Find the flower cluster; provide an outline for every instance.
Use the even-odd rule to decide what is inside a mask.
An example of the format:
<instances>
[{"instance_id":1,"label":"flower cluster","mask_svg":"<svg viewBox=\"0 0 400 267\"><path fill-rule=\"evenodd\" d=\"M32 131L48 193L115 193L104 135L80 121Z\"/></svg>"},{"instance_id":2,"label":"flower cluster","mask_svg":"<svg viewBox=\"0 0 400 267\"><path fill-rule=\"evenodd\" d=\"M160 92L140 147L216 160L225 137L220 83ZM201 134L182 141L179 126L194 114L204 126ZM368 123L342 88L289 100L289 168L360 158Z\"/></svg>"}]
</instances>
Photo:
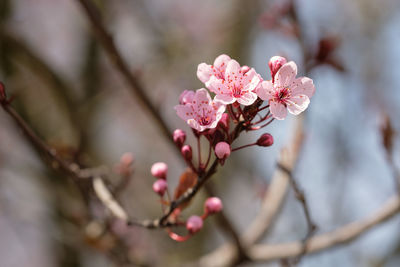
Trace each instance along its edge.
<instances>
[{"instance_id":1,"label":"flower cluster","mask_svg":"<svg viewBox=\"0 0 400 267\"><path fill-rule=\"evenodd\" d=\"M293 61L289 62L284 58L278 56L272 57L268 64L271 72L271 81L264 81L261 77L254 69L247 66L240 66L238 62L226 55L221 55L215 59L213 66L205 63L199 64L197 71L197 77L204 83L206 88L216 95L213 100L206 89L202 88L195 91L184 91L180 97L180 105L175 106L178 116L184 120L194 129L201 132L207 129L214 129L217 125L226 109L226 105L238 105L249 106L254 104L258 99L266 101L270 106L270 111L274 119L283 120L287 114L287 110L294 115L298 115L308 107L311 98L315 91L315 88L311 79L306 77L296 78L297 72L297 66Z\"/></svg>"},{"instance_id":2,"label":"flower cluster","mask_svg":"<svg viewBox=\"0 0 400 267\"><path fill-rule=\"evenodd\" d=\"M152 175L158 179L153 185L153 189L161 198L162 205L167 205L181 196L187 190L192 190L200 179L207 179L215 170L215 164L223 165L225 161L233 152L246 147L253 146L268 147L273 145L274 140L271 134L263 133L256 142L234 148L231 146L243 131L251 131L263 128L270 124L275 119L282 120L287 116L287 112L297 115L304 111L308 106L315 91L312 79L305 77L297 77L297 65L292 61L288 62L285 58L277 56L271 58L268 64L271 74L271 80L264 80L254 69L247 66L242 66L235 60L226 55L219 55L212 65L202 63L198 65L197 76L206 87L193 91L186 90L179 96L179 105L175 106L176 114L185 121L192 129L197 142L197 161L196 163L191 144L186 144L186 132L180 129L175 130L172 137L189 169L184 172L176 189L173 200L168 193L167 178L168 166L164 163L155 163L151 169ZM192 215L185 222L180 219L180 213L186 206L179 206L171 214L169 221L177 224L186 225L189 235L181 236L168 229L169 236L176 241L184 241L202 228L204 219L209 215L222 210L222 201L215 197L207 199L203 216ZM200 138L205 138L209 143L208 155L204 161L202 158ZM211 167L209 166L212 158L212 151L214 151L215 159ZM167 200L163 200L165 192L167 192Z\"/></svg>"}]
</instances>

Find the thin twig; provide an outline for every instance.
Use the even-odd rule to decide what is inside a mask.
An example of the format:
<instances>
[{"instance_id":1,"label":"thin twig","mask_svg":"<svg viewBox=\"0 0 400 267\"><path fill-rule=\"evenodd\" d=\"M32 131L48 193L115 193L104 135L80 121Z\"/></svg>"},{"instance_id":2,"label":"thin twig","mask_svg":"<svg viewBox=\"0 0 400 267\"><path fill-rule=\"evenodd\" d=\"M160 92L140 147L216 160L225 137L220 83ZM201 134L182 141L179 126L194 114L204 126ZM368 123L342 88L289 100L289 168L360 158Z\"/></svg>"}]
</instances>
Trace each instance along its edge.
<instances>
[{"instance_id":1,"label":"thin twig","mask_svg":"<svg viewBox=\"0 0 400 267\"><path fill-rule=\"evenodd\" d=\"M310 210L305 196L303 191L299 188L299 186L293 176L293 175L292 171L281 164L278 163L278 168L285 172L288 175L291 187L292 187L295 193L295 196L302 206L305 216L307 224L308 229L305 237L303 240L303 253L298 256L295 260L295 263L297 263L301 260L302 256L306 253L308 242L311 237L315 232L317 230L317 226L312 219L310 214Z\"/></svg>"}]
</instances>

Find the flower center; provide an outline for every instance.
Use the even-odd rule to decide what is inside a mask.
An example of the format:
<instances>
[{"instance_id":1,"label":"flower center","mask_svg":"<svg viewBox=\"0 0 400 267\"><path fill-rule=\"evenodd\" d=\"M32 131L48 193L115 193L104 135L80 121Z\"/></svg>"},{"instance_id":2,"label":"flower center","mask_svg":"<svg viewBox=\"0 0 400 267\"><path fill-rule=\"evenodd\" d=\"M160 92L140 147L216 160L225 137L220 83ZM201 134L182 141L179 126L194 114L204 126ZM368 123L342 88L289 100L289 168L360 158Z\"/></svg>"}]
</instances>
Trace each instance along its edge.
<instances>
[{"instance_id":1,"label":"flower center","mask_svg":"<svg viewBox=\"0 0 400 267\"><path fill-rule=\"evenodd\" d=\"M241 88L235 85L233 88L232 92L232 96L236 98L240 97L242 96L242 92Z\"/></svg>"},{"instance_id":2,"label":"flower center","mask_svg":"<svg viewBox=\"0 0 400 267\"><path fill-rule=\"evenodd\" d=\"M211 117L209 116L202 116L201 118L200 116L199 123L200 125L204 126L209 125L211 121Z\"/></svg>"},{"instance_id":3,"label":"flower center","mask_svg":"<svg viewBox=\"0 0 400 267\"><path fill-rule=\"evenodd\" d=\"M287 87L284 88L277 92L275 96L279 102L284 103L286 98L290 97L290 89Z\"/></svg>"}]
</instances>

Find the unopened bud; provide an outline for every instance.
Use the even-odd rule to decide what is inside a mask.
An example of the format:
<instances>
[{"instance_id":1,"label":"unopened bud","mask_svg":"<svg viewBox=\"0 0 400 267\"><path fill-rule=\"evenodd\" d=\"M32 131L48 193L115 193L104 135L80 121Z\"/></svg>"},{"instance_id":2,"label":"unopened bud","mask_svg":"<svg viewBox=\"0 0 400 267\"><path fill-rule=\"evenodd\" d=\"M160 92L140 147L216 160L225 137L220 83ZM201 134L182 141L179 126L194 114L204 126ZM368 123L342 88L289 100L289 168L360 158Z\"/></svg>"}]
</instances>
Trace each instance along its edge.
<instances>
[{"instance_id":1,"label":"unopened bud","mask_svg":"<svg viewBox=\"0 0 400 267\"><path fill-rule=\"evenodd\" d=\"M287 63L287 62L286 58L279 56L274 56L269 60L268 65L269 66L271 73L272 81L274 81L274 79L275 75L282 66Z\"/></svg>"},{"instance_id":2,"label":"unopened bud","mask_svg":"<svg viewBox=\"0 0 400 267\"><path fill-rule=\"evenodd\" d=\"M241 67L241 71L243 74L247 73L250 69L250 67L246 65L245 65Z\"/></svg>"},{"instance_id":3,"label":"unopened bud","mask_svg":"<svg viewBox=\"0 0 400 267\"><path fill-rule=\"evenodd\" d=\"M185 160L189 161L192 160L192 150L191 146L187 145L184 145L181 149L181 153Z\"/></svg>"},{"instance_id":4,"label":"unopened bud","mask_svg":"<svg viewBox=\"0 0 400 267\"><path fill-rule=\"evenodd\" d=\"M201 217L194 215L190 217L189 217L186 223L186 227L188 231L192 234L193 234L201 230L203 226L203 220Z\"/></svg>"},{"instance_id":5,"label":"unopened bud","mask_svg":"<svg viewBox=\"0 0 400 267\"><path fill-rule=\"evenodd\" d=\"M217 197L210 197L205 201L204 208L205 212L209 214L212 214L220 212L223 208L223 205L221 200Z\"/></svg>"},{"instance_id":6,"label":"unopened bud","mask_svg":"<svg viewBox=\"0 0 400 267\"><path fill-rule=\"evenodd\" d=\"M261 135L259 139L257 140L256 144L259 146L267 147L273 145L274 141L273 137L272 135L268 133L263 133L265 134Z\"/></svg>"},{"instance_id":7,"label":"unopened bud","mask_svg":"<svg viewBox=\"0 0 400 267\"><path fill-rule=\"evenodd\" d=\"M154 182L152 187L154 192L161 196L163 196L166 191L168 186L166 181L162 179L160 179Z\"/></svg>"},{"instance_id":8,"label":"unopened bud","mask_svg":"<svg viewBox=\"0 0 400 267\"><path fill-rule=\"evenodd\" d=\"M134 160L133 154L128 152L126 153L125 153L121 156L120 161L121 164L127 166L132 164Z\"/></svg>"},{"instance_id":9,"label":"unopened bud","mask_svg":"<svg viewBox=\"0 0 400 267\"><path fill-rule=\"evenodd\" d=\"M229 144L225 142L220 142L218 143L217 143L214 150L216 155L219 159L225 159L229 156L231 152L231 148Z\"/></svg>"},{"instance_id":10,"label":"unopened bud","mask_svg":"<svg viewBox=\"0 0 400 267\"><path fill-rule=\"evenodd\" d=\"M185 131L184 131L180 129L176 129L173 134L173 140L175 143L176 144L180 147L183 145L186 139L186 135Z\"/></svg>"},{"instance_id":11,"label":"unopened bud","mask_svg":"<svg viewBox=\"0 0 400 267\"><path fill-rule=\"evenodd\" d=\"M155 177L161 179L166 179L167 176L168 166L166 163L162 162L156 162L158 163L154 163L151 168L151 174Z\"/></svg>"},{"instance_id":12,"label":"unopened bud","mask_svg":"<svg viewBox=\"0 0 400 267\"><path fill-rule=\"evenodd\" d=\"M188 104L186 103L191 103L195 94L195 92L193 91L188 90L184 90L181 94L179 98L179 103L183 105Z\"/></svg>"}]
</instances>

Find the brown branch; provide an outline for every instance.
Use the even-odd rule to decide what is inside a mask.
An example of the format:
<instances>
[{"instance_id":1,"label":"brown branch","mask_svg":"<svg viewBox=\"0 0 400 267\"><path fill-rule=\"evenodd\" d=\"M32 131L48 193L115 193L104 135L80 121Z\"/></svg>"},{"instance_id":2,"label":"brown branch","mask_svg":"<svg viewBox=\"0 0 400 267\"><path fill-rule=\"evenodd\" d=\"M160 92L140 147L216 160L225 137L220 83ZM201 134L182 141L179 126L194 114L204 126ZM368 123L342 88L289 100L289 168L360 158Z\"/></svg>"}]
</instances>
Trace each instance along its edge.
<instances>
[{"instance_id":1,"label":"brown branch","mask_svg":"<svg viewBox=\"0 0 400 267\"><path fill-rule=\"evenodd\" d=\"M400 211L400 198L396 195L388 200L386 203L375 212L361 220L347 224L333 231L315 236L310 239L306 250L306 254L316 253L316 252L347 243L357 238L373 227L382 223L394 216ZM270 261L285 258L295 257L301 255L303 251L303 245L302 241L298 241L294 242L271 245L254 245L249 251L249 256L252 261Z\"/></svg>"},{"instance_id":2,"label":"brown branch","mask_svg":"<svg viewBox=\"0 0 400 267\"><path fill-rule=\"evenodd\" d=\"M114 66L121 74L130 87L130 92L136 96L140 102L149 112L162 131L163 135L168 139L171 139L172 130L167 125L162 118L156 107L152 103L149 97L145 94L145 90L139 81L130 71L128 65L124 60L116 47L112 37L107 31L102 21L99 13L96 7L92 4L90 0L77 0L82 6L86 14L92 25L93 30L100 43L103 47Z\"/></svg>"},{"instance_id":3,"label":"brown branch","mask_svg":"<svg viewBox=\"0 0 400 267\"><path fill-rule=\"evenodd\" d=\"M38 53L29 47L29 46L13 33L0 26L0 40L11 49L12 53L5 55L11 58L12 62L15 62L17 58L26 62L32 72L36 74L42 80L49 85L53 94L60 103L67 108L74 105L74 98L71 94L75 91L63 78L46 63L44 59L40 57ZM68 112L67 115L69 121L73 126L77 118L76 113Z\"/></svg>"},{"instance_id":4,"label":"brown branch","mask_svg":"<svg viewBox=\"0 0 400 267\"><path fill-rule=\"evenodd\" d=\"M286 172L289 178L290 184L293 189L294 190L296 199L299 201L302 206L305 216L308 228L305 238L303 240L303 253L299 255L300 256L295 259L295 263L298 263L301 259L302 257L305 253L307 249L308 242L311 237L317 229L317 226L313 221L311 217L310 210L305 196L303 191L301 190L294 177L292 171L288 169L284 166L280 164L278 164L278 169L279 167L282 171Z\"/></svg>"}]
</instances>

